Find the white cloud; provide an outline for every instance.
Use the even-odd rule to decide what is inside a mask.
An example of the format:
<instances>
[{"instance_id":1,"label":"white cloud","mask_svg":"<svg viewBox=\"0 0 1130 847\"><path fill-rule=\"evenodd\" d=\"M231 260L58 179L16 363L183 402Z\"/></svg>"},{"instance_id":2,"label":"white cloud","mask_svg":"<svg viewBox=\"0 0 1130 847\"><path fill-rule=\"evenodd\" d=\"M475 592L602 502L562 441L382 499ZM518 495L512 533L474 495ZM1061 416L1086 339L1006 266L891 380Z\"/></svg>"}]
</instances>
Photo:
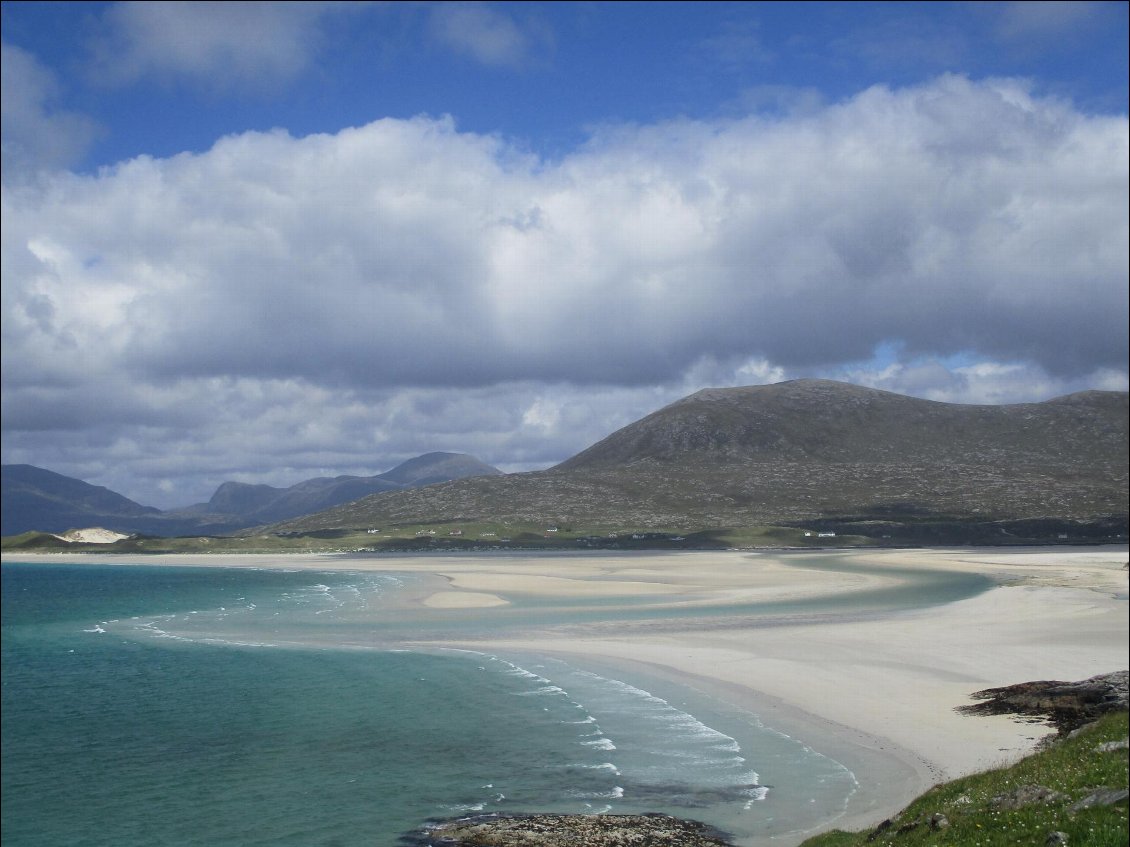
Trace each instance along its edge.
<instances>
[{"instance_id":1,"label":"white cloud","mask_svg":"<svg viewBox=\"0 0 1130 847\"><path fill-rule=\"evenodd\" d=\"M850 382L902 394L943 402L975 404L1001 404L1035 402L1085 390L1127 391L1128 386L1126 372L1103 368L1069 378L1052 376L1039 366L1031 363L1014 362L1010 363L984 360L961 364L933 357L878 366L863 365L846 369L833 375Z\"/></svg>"},{"instance_id":2,"label":"white cloud","mask_svg":"<svg viewBox=\"0 0 1130 847\"><path fill-rule=\"evenodd\" d=\"M31 54L15 45L3 44L0 48L0 105L0 125L2 129L2 165L5 181L13 181L15 174L22 178L39 169L66 167L80 158L99 132L97 125L85 116L54 107L60 91L59 82L51 71L45 67Z\"/></svg>"},{"instance_id":3,"label":"white cloud","mask_svg":"<svg viewBox=\"0 0 1130 847\"><path fill-rule=\"evenodd\" d=\"M113 4L102 14L102 29L94 45L94 75L104 83L115 85L131 84L151 75L168 80L187 79L220 90L244 87L275 89L306 69L321 45L320 20L329 14L360 10L366 3L300 2L168 2L122 2Z\"/></svg>"},{"instance_id":4,"label":"white cloud","mask_svg":"<svg viewBox=\"0 0 1130 847\"><path fill-rule=\"evenodd\" d=\"M768 64L777 58L775 51L767 46L759 32L757 24L752 21L725 21L719 32L704 38L693 46L693 55L696 61L717 67L729 73L741 72L752 66Z\"/></svg>"},{"instance_id":5,"label":"white cloud","mask_svg":"<svg viewBox=\"0 0 1130 847\"><path fill-rule=\"evenodd\" d=\"M1095 25L1114 4L1079 0L1016 0L988 7L997 13L997 31L1005 40L1018 41L1061 41L1064 37Z\"/></svg>"},{"instance_id":6,"label":"white cloud","mask_svg":"<svg viewBox=\"0 0 1130 847\"><path fill-rule=\"evenodd\" d=\"M888 72L894 69L941 70L966 66L970 58L972 45L965 28L942 17L916 15L903 4L884 4L876 17L862 16L858 25L850 25L841 36L830 39L829 47L834 56L863 61L868 65Z\"/></svg>"},{"instance_id":7,"label":"white cloud","mask_svg":"<svg viewBox=\"0 0 1130 847\"><path fill-rule=\"evenodd\" d=\"M432 6L429 17L429 27L433 38L444 45L485 65L517 68L527 65L536 58L536 50L544 50L552 41L547 29L530 22L521 24L500 9L486 4L467 2L439 3Z\"/></svg>"},{"instance_id":8,"label":"white cloud","mask_svg":"<svg viewBox=\"0 0 1130 847\"><path fill-rule=\"evenodd\" d=\"M1017 83L946 77L909 90L873 88L841 104L776 117L610 129L559 162L539 161L513 150L503 139L458 132L450 119L385 120L332 135L245 134L222 139L208 152L165 159L138 158L92 176L56 174L32 186L4 187L2 212L4 461L26 461L46 438L74 469L96 448L153 481L152 503L172 473L194 475L197 500L225 479L273 467L268 481L283 485L330 468L372 473L429 449L467 451L509 470L555 463L632 420L698 388L827 374L938 399L997 402L1126 383L1128 120L1083 115L1064 103L1033 97ZM891 342L902 344L895 361L857 365Z\"/></svg>"}]
</instances>

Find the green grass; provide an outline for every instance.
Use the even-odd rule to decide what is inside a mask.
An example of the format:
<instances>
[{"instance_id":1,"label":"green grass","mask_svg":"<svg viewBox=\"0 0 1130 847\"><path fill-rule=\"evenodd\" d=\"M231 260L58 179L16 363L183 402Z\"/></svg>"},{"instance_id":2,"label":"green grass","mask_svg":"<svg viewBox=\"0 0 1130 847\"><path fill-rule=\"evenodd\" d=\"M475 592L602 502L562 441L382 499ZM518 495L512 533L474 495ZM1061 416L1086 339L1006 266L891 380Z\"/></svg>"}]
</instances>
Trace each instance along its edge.
<instances>
[{"instance_id":1,"label":"green grass","mask_svg":"<svg viewBox=\"0 0 1130 847\"><path fill-rule=\"evenodd\" d=\"M1127 751L1098 752L1095 747L1102 742L1124 740L1127 736L1127 712L1108 714L1073 738L1061 741L1008 767L971 776L935 787L914 801L882 832L847 833L835 830L807 840L801 847L921 847L925 845L959 845L963 847L1011 847L1026 845L1043 847L1050 832L1066 833L1068 847L1125 847L1129 843L1127 802L1072 812L1069 807L1099 788L1128 788ZM1063 799L1044 804L1038 803L1014 810L996 808L992 800L1026 785L1040 785L1064 795ZM950 826L934 830L927 821L936 813L944 814Z\"/></svg>"},{"instance_id":2,"label":"green grass","mask_svg":"<svg viewBox=\"0 0 1130 847\"><path fill-rule=\"evenodd\" d=\"M769 547L847 547L873 544L865 537L840 534L833 538L819 538L813 530L807 537L804 530L791 527L761 526L716 529L660 528L625 525L594 525L547 521L543 523L453 520L443 522L380 526L372 533L356 528L327 529L281 534L270 533L226 536L134 537L111 544L68 543L46 533L27 533L2 539L4 552L83 552L106 553L297 553L433 551L437 552L510 549L682 550Z\"/></svg>"}]
</instances>

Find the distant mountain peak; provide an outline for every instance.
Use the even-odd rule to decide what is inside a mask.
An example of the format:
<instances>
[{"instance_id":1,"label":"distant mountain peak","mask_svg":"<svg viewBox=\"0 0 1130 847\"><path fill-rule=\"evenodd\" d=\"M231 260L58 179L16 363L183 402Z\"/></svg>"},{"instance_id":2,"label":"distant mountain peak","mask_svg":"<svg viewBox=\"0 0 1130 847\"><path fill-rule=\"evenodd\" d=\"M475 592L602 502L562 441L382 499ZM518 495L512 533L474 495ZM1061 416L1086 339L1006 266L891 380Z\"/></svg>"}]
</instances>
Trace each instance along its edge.
<instances>
[{"instance_id":1,"label":"distant mountain peak","mask_svg":"<svg viewBox=\"0 0 1130 847\"><path fill-rule=\"evenodd\" d=\"M385 474L365 477L346 475L308 479L286 488L232 481L221 482L209 502L163 512L155 508L142 506L112 491L30 465L3 465L3 535L14 535L33 530L56 533L97 524L125 533L142 532L155 535L218 534L320 512L376 493L401 490L473 476L498 475L501 471L467 454L432 452L406 461Z\"/></svg>"},{"instance_id":2,"label":"distant mountain peak","mask_svg":"<svg viewBox=\"0 0 1130 847\"><path fill-rule=\"evenodd\" d=\"M437 482L470 477L500 475L501 471L467 454L436 451L424 454L406 461L380 476L383 479L403 485L417 486Z\"/></svg>"},{"instance_id":3,"label":"distant mountain peak","mask_svg":"<svg viewBox=\"0 0 1130 847\"><path fill-rule=\"evenodd\" d=\"M120 530L138 521L143 522L161 514L156 508L143 506L107 488L95 485L42 468L25 464L3 465L0 475L2 482L0 505L2 509L2 531L5 536L33 529L49 532L61 532L94 524L104 525L111 529Z\"/></svg>"}]
</instances>

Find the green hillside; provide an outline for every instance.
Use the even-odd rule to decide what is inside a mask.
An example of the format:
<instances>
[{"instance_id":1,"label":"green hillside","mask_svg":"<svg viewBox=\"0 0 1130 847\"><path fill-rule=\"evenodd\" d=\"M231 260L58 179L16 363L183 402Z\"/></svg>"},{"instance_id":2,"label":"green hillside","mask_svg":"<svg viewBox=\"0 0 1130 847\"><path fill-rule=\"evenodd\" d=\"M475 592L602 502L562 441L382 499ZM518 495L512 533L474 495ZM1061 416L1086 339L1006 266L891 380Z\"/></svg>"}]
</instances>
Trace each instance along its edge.
<instances>
[{"instance_id":1,"label":"green hillside","mask_svg":"<svg viewBox=\"0 0 1130 847\"><path fill-rule=\"evenodd\" d=\"M958 844L962 847L1001 847L1061 845L1072 847L1126 847L1128 840L1127 711L1111 713L1092 724L1011 766L963 778L936 787L909 804L898 816L871 830L855 833L834 831L806 840L801 847L921 847Z\"/></svg>"}]
</instances>

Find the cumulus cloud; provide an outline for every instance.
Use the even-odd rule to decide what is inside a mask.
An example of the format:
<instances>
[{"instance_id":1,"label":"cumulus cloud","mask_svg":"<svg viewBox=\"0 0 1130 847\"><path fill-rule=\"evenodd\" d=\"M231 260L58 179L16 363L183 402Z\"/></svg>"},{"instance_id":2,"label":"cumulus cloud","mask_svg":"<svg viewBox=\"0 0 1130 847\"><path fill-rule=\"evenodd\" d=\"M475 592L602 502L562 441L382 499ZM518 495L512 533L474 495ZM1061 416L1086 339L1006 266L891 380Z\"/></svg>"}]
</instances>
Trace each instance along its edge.
<instances>
[{"instance_id":1,"label":"cumulus cloud","mask_svg":"<svg viewBox=\"0 0 1130 847\"><path fill-rule=\"evenodd\" d=\"M457 132L451 120L386 120L338 133L295 139L282 132L226 137L207 153L162 160L138 158L91 178L60 174L39 189L5 194L6 343L59 379L85 380L98 367L148 380L193 376L289 377L375 386L488 384L513 378L638 383L671 377L705 354L721 359L758 354L792 368L863 358L882 340L903 340L913 354L973 349L995 356L1032 360L1054 373L1123 365L1126 358L1126 120L1083 117L1058 102L1035 100L1013 83L976 84L952 77L902 92L876 87L842 104L794 120L670 124L611 131L557 164L515 154L501 139ZM83 353L71 361L54 354L69 347Z\"/></svg>"},{"instance_id":2,"label":"cumulus cloud","mask_svg":"<svg viewBox=\"0 0 1130 847\"><path fill-rule=\"evenodd\" d=\"M168 80L186 79L218 89L238 87L273 88L297 76L309 65L320 45L319 21L328 14L358 9L368 4L339 2L177 2L140 2L113 3L102 15L100 32L93 44L95 77L106 84L125 85L151 75Z\"/></svg>"},{"instance_id":3,"label":"cumulus cloud","mask_svg":"<svg viewBox=\"0 0 1130 847\"><path fill-rule=\"evenodd\" d=\"M1002 404L1035 402L1086 390L1127 391L1127 377L1125 371L1103 368L1069 378L1054 376L1033 363L984 360L970 361L963 356L944 358L928 357L880 365L848 367L833 375L850 382L892 392L943 402L974 404Z\"/></svg>"},{"instance_id":4,"label":"cumulus cloud","mask_svg":"<svg viewBox=\"0 0 1130 847\"><path fill-rule=\"evenodd\" d=\"M31 54L21 48L4 43L0 48L0 105L0 125L2 129L2 166L6 181L14 174L24 175L45 168L67 167L79 159L98 134L97 124L85 116L55 107L61 88L56 77Z\"/></svg>"},{"instance_id":5,"label":"cumulus cloud","mask_svg":"<svg viewBox=\"0 0 1130 847\"><path fill-rule=\"evenodd\" d=\"M1075 388L1126 385L1128 120L1086 115L1013 82L945 77L908 90L874 87L845 102L777 116L606 129L560 161L539 161L496 137L460 132L450 119L383 120L332 135L244 134L223 139L206 153L131 160L92 176L57 174L32 186L4 187L2 244L5 461L19 461L45 429L78 458L98 436L126 457L148 438L170 444L161 461L151 460L153 478L190 467L200 474L270 465L293 482L325 466L377 472L370 460L441 449L466 450L511 470L558 462L616 428L700 387L829 373L922 396L978 402L1041 398ZM873 358L883 344L898 346L897 362Z\"/></svg>"}]
</instances>

